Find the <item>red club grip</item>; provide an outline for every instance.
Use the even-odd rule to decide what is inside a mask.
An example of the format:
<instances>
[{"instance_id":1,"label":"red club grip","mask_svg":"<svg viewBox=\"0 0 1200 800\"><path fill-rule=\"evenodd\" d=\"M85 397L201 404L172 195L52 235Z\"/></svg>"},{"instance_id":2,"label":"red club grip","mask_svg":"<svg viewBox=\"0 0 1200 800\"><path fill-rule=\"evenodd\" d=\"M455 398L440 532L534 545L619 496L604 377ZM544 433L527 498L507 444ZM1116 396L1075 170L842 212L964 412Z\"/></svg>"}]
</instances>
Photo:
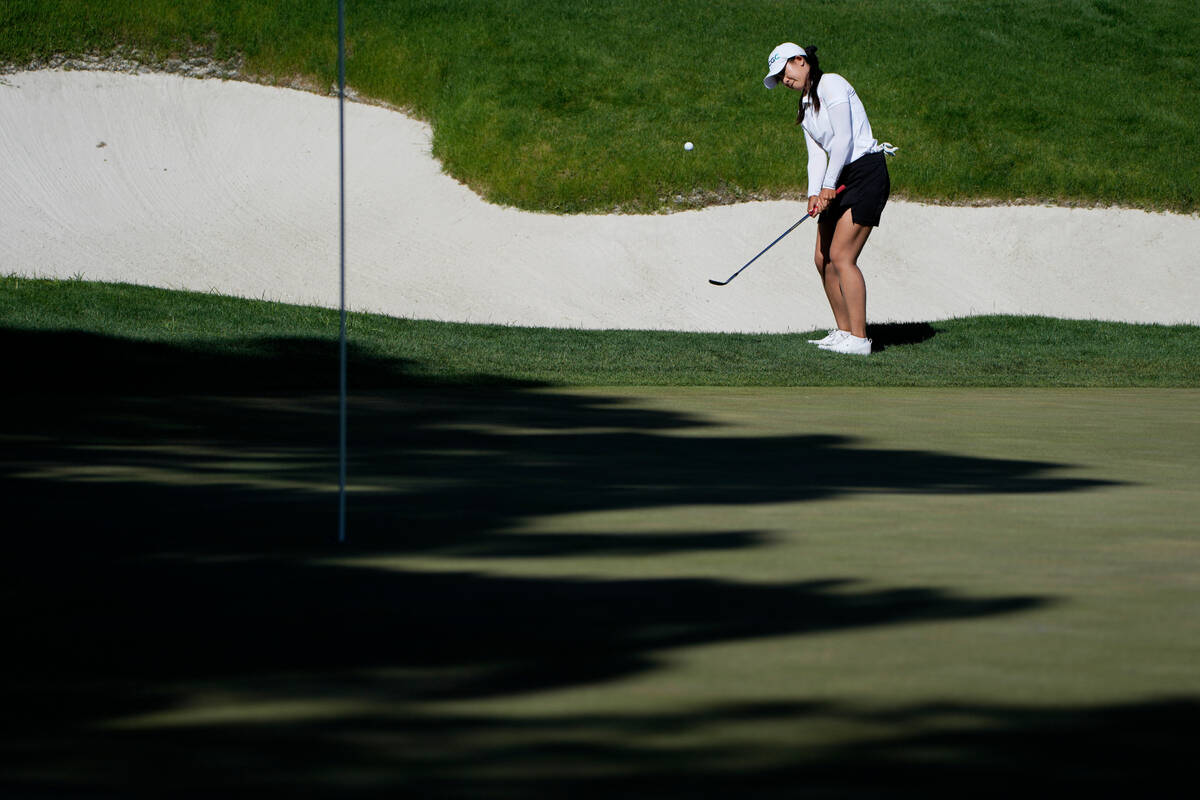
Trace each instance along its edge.
<instances>
[{"instance_id":1,"label":"red club grip","mask_svg":"<svg viewBox=\"0 0 1200 800\"><path fill-rule=\"evenodd\" d=\"M835 195L839 194L847 188L844 184L836 188ZM807 216L813 216L811 213Z\"/></svg>"}]
</instances>

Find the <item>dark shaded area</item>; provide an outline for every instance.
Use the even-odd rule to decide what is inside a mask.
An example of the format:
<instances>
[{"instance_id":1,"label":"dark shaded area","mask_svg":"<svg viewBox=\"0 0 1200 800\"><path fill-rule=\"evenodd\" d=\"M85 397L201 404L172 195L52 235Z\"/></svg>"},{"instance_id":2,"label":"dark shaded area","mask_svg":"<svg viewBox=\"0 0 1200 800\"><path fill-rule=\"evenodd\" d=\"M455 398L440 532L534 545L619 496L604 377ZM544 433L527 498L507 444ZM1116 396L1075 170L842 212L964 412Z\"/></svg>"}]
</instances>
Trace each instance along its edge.
<instances>
[{"instance_id":1,"label":"dark shaded area","mask_svg":"<svg viewBox=\"0 0 1200 800\"><path fill-rule=\"evenodd\" d=\"M913 322L911 323L894 323L872 324L868 325L867 336L873 340L872 351L877 354L890 347L919 344L933 338L937 332L928 322Z\"/></svg>"},{"instance_id":2,"label":"dark shaded area","mask_svg":"<svg viewBox=\"0 0 1200 800\"><path fill-rule=\"evenodd\" d=\"M120 796L244 796L268 790L281 796L327 797L584 798L1004 797L1027 791L1039 795L1079 792L1102 797L1173 796L1186 791L1200 706L1194 699L1167 699L1136 704L1063 709L949 704L878 709L814 703L705 707L683 714L535 716L501 720L491 717L363 712L291 723L224 724L151 731L68 729L51 732L32 728L8 750L22 760L20 774L34 773L50 752L58 756L54 779L10 780L6 797ZM797 731L748 744L649 746L645 743L686 736L694 730L745 729L756 724ZM805 731L856 723L876 723L875 734L852 742L813 746ZM360 680L354 688L382 704L390 701L387 682L373 687ZM91 791L74 795L69 789L82 785Z\"/></svg>"},{"instance_id":3,"label":"dark shaded area","mask_svg":"<svg viewBox=\"0 0 1200 800\"><path fill-rule=\"evenodd\" d=\"M737 752L662 751L637 745L637 735L662 726L690 726L849 713L840 709L714 709L678 717L481 720L415 711L412 703L505 696L614 680L658 668L665 648L936 620L968 620L1040 607L1050 597L966 597L945 588L867 589L848 576L783 584L681 578L615 580L356 568L328 557L440 555L500 558L665 554L768 545L762 531L518 535L513 529L526 520L564 512L799 501L863 492L988 493L1081 491L1103 483L1056 477L1057 464L969 458L928 451L871 450L868 443L841 436L737 437L704 434L704 424L684 414L633 408L617 397L587 396L495 381L485 387L419 385L406 377L406 366L352 353L350 544L335 544L336 420L336 346L327 342L283 340L240 342L234 354L73 334L4 331L12 366L1 419L6 557L0 567L5 638L0 784L12 796L247 793L268 790L310 796L660 796L793 793L797 781L869 794L923 773L906 753L931 746L950 777L1032 776L1057 770L1036 742L1068 731L1151 726L1150 741L1196 717L1189 702L1123 709L1081 709L1048 716L1032 710L958 709L978 725L952 742L907 734L860 749L772 753L768 767L737 768ZM233 702L331 702L337 710L285 723L274 716L140 731L109 727L116 720L176 710L196 697L227 697ZM1172 765L1168 747L1117 777ZM911 708L914 729L930 711Z\"/></svg>"}]
</instances>

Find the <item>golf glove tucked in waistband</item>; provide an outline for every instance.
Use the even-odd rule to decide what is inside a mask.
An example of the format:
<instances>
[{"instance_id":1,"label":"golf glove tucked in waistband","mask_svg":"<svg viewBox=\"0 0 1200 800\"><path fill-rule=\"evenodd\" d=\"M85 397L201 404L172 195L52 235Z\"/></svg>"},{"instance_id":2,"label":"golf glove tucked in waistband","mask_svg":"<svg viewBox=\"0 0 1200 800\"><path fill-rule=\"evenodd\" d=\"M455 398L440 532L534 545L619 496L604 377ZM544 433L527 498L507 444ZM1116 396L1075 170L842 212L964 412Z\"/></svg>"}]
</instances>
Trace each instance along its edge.
<instances>
[{"instance_id":1,"label":"golf glove tucked in waistband","mask_svg":"<svg viewBox=\"0 0 1200 800\"><path fill-rule=\"evenodd\" d=\"M888 142L884 142L879 144L880 149L876 152L882 152L887 156L895 156L898 149L898 147Z\"/></svg>"}]
</instances>

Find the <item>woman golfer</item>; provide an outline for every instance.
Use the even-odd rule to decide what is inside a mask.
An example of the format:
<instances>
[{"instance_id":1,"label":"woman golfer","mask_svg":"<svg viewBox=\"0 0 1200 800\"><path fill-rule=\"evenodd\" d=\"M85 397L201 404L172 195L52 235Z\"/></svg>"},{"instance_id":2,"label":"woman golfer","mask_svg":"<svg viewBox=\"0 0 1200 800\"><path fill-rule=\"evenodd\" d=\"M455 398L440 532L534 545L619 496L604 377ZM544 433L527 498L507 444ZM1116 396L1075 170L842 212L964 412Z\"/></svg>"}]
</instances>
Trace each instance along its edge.
<instances>
[{"instance_id":1,"label":"woman golfer","mask_svg":"<svg viewBox=\"0 0 1200 800\"><path fill-rule=\"evenodd\" d=\"M866 337L866 287L857 260L874 226L879 226L881 213L890 193L890 180L884 156L896 150L894 146L875 140L863 105L852 86L840 75L821 72L814 47L803 48L791 42L779 45L770 53L764 85L770 90L780 83L801 94L797 119L804 132L808 156L808 214L819 213L815 260L837 327L823 339L809 341L831 352L870 355L872 341ZM839 195L835 187L846 186Z\"/></svg>"}]
</instances>

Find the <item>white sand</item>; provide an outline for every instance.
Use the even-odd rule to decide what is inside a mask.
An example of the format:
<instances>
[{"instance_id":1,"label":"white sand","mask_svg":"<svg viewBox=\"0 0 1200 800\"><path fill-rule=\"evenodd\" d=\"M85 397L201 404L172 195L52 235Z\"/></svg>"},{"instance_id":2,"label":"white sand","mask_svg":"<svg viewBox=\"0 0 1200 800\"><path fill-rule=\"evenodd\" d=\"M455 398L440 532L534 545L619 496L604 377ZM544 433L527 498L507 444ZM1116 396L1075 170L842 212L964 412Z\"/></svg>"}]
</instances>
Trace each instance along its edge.
<instances>
[{"instance_id":1,"label":"white sand","mask_svg":"<svg viewBox=\"0 0 1200 800\"><path fill-rule=\"evenodd\" d=\"M338 300L337 99L244 83L150 74L40 71L7 75L0 82L0 274L120 281L336 307ZM708 285L708 278L726 278L803 214L796 202L761 202L667 215L554 216L491 206L445 174L431 156L428 126L379 107L348 103L348 304L354 309L415 318L546 326L772 332L809 331L832 321L811 262L815 225L807 222L724 289ZM926 321L981 313L1015 313L1155 323L1200 323L1200 218L1129 210L1031 207L941 207L892 201L859 262L868 280L871 321ZM920 142L902 142L901 157Z\"/></svg>"}]
</instances>

